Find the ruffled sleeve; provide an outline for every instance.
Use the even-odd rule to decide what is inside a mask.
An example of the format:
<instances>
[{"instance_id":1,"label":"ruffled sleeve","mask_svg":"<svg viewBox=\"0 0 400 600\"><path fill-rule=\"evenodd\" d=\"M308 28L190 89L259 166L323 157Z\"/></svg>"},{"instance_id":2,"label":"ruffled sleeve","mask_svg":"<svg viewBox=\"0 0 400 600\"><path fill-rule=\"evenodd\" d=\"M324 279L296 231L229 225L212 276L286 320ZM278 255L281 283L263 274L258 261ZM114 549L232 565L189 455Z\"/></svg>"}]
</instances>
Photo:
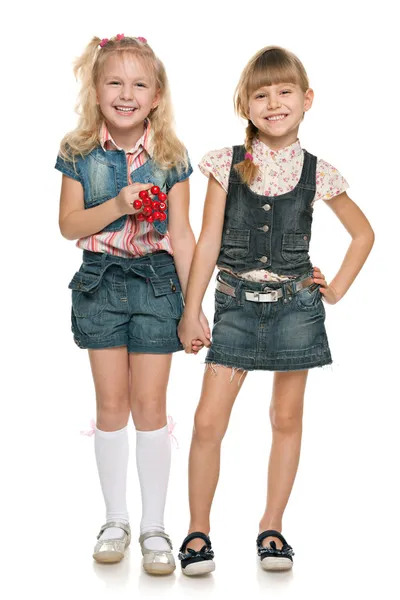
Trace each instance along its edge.
<instances>
[{"instance_id":1,"label":"ruffled sleeve","mask_svg":"<svg viewBox=\"0 0 400 600\"><path fill-rule=\"evenodd\" d=\"M202 159L199 164L199 167L202 173L208 178L211 173L226 192L228 191L229 178L232 162L232 156L233 152L232 147L227 147L220 150L209 151Z\"/></svg>"},{"instance_id":2,"label":"ruffled sleeve","mask_svg":"<svg viewBox=\"0 0 400 600\"><path fill-rule=\"evenodd\" d=\"M324 160L318 160L316 171L316 193L315 200L329 200L346 191L349 187L348 183L338 170Z\"/></svg>"}]
</instances>

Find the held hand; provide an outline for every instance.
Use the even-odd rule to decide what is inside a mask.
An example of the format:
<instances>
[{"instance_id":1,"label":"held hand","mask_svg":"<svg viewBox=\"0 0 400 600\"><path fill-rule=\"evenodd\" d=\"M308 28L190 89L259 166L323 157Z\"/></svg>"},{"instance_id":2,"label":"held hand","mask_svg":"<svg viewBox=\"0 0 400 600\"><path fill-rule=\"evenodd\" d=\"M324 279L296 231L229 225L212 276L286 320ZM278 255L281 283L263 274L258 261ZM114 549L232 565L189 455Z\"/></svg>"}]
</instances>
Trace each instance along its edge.
<instances>
[{"instance_id":1,"label":"held hand","mask_svg":"<svg viewBox=\"0 0 400 600\"><path fill-rule=\"evenodd\" d=\"M199 317L200 325L201 323L204 333L204 334L207 340L210 341L211 337L211 331L210 329L208 320L203 311L203 309L201 309Z\"/></svg>"},{"instance_id":2,"label":"held hand","mask_svg":"<svg viewBox=\"0 0 400 600\"><path fill-rule=\"evenodd\" d=\"M183 316L178 326L178 336L183 346L186 353L193 353L193 347L194 349L193 341L200 342L201 347L210 345L209 339L205 336L204 331L199 319ZM198 352L197 348L194 353Z\"/></svg>"},{"instance_id":3,"label":"held hand","mask_svg":"<svg viewBox=\"0 0 400 600\"><path fill-rule=\"evenodd\" d=\"M116 197L116 202L118 210L122 216L129 214L131 215L136 214L142 212L143 208L135 209L133 205L134 201L139 200L139 192L143 190L149 190L153 185L152 183L144 184L138 183L134 183L123 188Z\"/></svg>"},{"instance_id":4,"label":"held hand","mask_svg":"<svg viewBox=\"0 0 400 600\"><path fill-rule=\"evenodd\" d=\"M328 285L324 275L323 275L318 267L314 267L313 278L315 283L321 286L320 291L323 298L328 304L336 304L340 299L339 295L331 285Z\"/></svg>"},{"instance_id":5,"label":"held hand","mask_svg":"<svg viewBox=\"0 0 400 600\"><path fill-rule=\"evenodd\" d=\"M202 309L200 312L199 319L201 325L206 339L210 341L211 337L211 333L208 321ZM198 339L194 339L196 340L192 340L192 353L197 354L204 346L203 342Z\"/></svg>"}]
</instances>

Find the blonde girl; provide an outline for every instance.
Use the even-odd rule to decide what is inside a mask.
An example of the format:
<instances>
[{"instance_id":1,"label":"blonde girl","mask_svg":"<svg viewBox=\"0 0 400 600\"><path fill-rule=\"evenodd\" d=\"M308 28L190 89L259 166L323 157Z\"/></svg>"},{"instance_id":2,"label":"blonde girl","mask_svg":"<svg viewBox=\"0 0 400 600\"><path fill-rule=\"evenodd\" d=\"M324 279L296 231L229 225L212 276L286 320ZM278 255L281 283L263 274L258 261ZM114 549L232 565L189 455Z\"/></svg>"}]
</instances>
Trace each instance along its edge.
<instances>
[{"instance_id":1,"label":"blonde girl","mask_svg":"<svg viewBox=\"0 0 400 600\"><path fill-rule=\"evenodd\" d=\"M118 35L110 39L93 38L75 65L75 72L81 84L78 106L79 120L77 127L62 140L56 167L63 174L61 192L59 223L62 236L77 241L77 246L83 250L83 263L68 286L72 291L72 329L76 345L88 350L96 394L97 420L95 431L95 452L100 481L106 507L105 524L101 527L93 555L97 562L117 562L122 559L131 537L126 498L128 455L128 420L131 413L136 430L136 459L142 498L142 516L140 524L140 541L144 569L150 573L171 573L175 568L171 541L164 529L164 513L170 465L170 441L166 419L166 393L172 354L182 348L177 333L195 242L188 218L190 164L185 147L174 133L169 86L164 66L145 39ZM136 208L143 192L156 193L167 193L167 207L162 218L146 220L144 208ZM207 334L207 322L202 314L201 318Z\"/></svg>"}]
</instances>

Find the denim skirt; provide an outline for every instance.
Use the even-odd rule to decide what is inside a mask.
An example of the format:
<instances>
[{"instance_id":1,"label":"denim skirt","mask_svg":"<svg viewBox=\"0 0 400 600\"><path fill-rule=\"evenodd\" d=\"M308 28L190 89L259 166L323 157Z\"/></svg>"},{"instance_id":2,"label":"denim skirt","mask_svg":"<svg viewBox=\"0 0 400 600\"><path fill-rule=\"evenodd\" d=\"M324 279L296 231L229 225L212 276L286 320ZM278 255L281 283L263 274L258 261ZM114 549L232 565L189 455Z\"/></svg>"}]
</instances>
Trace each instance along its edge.
<instances>
[{"instance_id":1,"label":"denim skirt","mask_svg":"<svg viewBox=\"0 0 400 600\"><path fill-rule=\"evenodd\" d=\"M325 309L319 286L313 284L296 292L293 284L312 275L312 271L305 273L294 280L282 283L251 282L236 277L224 271L220 271L217 278L235 289L235 298L216 289L214 323L212 333L212 344L207 353L206 362L247 370L291 371L307 369L332 363L325 326ZM274 302L253 302L246 299L246 291L255 292L265 292L282 288L283 295Z\"/></svg>"}]
</instances>

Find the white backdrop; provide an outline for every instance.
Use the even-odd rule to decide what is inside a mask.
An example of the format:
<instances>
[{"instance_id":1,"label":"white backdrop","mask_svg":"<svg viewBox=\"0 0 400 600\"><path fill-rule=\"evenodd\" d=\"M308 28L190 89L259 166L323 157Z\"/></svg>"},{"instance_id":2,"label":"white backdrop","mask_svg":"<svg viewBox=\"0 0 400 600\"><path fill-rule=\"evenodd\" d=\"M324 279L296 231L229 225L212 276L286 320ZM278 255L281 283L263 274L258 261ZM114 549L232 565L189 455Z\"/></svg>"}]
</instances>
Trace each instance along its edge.
<instances>
[{"instance_id":1,"label":"white backdrop","mask_svg":"<svg viewBox=\"0 0 400 600\"><path fill-rule=\"evenodd\" d=\"M397 383L399 326L398 309L398 172L399 104L397 31L391 2L266 2L183 2L115 3L72 0L58 4L41 1L8 6L8 17L2 24L2 212L3 216L2 373L2 517L0 546L6 573L0 577L0 588L10 599L40 594L44 598L162 597L166 598L238 596L292 598L381 597L398 598L399 582L396 567L399 530L398 457L399 392ZM218 569L210 578L192 581L179 574L158 580L142 574L137 540L140 502L132 435L129 486L129 505L134 539L126 560L118 566L93 565L91 551L104 516L93 452L93 438L79 436L94 415L94 395L87 354L76 347L70 333L70 293L66 286L80 263L80 251L60 236L57 220L61 176L53 167L61 137L75 125L74 103L77 91L71 63L93 36L108 37L120 33L146 37L167 68L173 95L178 133L187 146L195 171L191 179L191 221L198 236L207 181L195 166L206 151L243 141L244 126L233 114L232 95L241 70L255 51L268 44L279 44L297 53L308 71L316 99L300 130L302 146L336 166L350 183L349 194L365 212L376 232L376 243L367 264L348 295L336 306L327 308L327 326L334 366L311 371L307 389L301 464L282 530L296 553L293 573L270 575L260 570L254 553L258 522L264 507L270 434L268 415L272 373L251 373L237 402L223 447L222 472L212 514L212 538ZM188 527L187 462L193 415L198 400L203 370L204 352L195 357L179 353L173 361L168 402L180 448L174 451L166 523L176 551ZM339 267L350 239L328 207L323 202L316 204L311 256L330 280ZM211 283L203 306L211 322L213 307Z\"/></svg>"}]
</instances>

